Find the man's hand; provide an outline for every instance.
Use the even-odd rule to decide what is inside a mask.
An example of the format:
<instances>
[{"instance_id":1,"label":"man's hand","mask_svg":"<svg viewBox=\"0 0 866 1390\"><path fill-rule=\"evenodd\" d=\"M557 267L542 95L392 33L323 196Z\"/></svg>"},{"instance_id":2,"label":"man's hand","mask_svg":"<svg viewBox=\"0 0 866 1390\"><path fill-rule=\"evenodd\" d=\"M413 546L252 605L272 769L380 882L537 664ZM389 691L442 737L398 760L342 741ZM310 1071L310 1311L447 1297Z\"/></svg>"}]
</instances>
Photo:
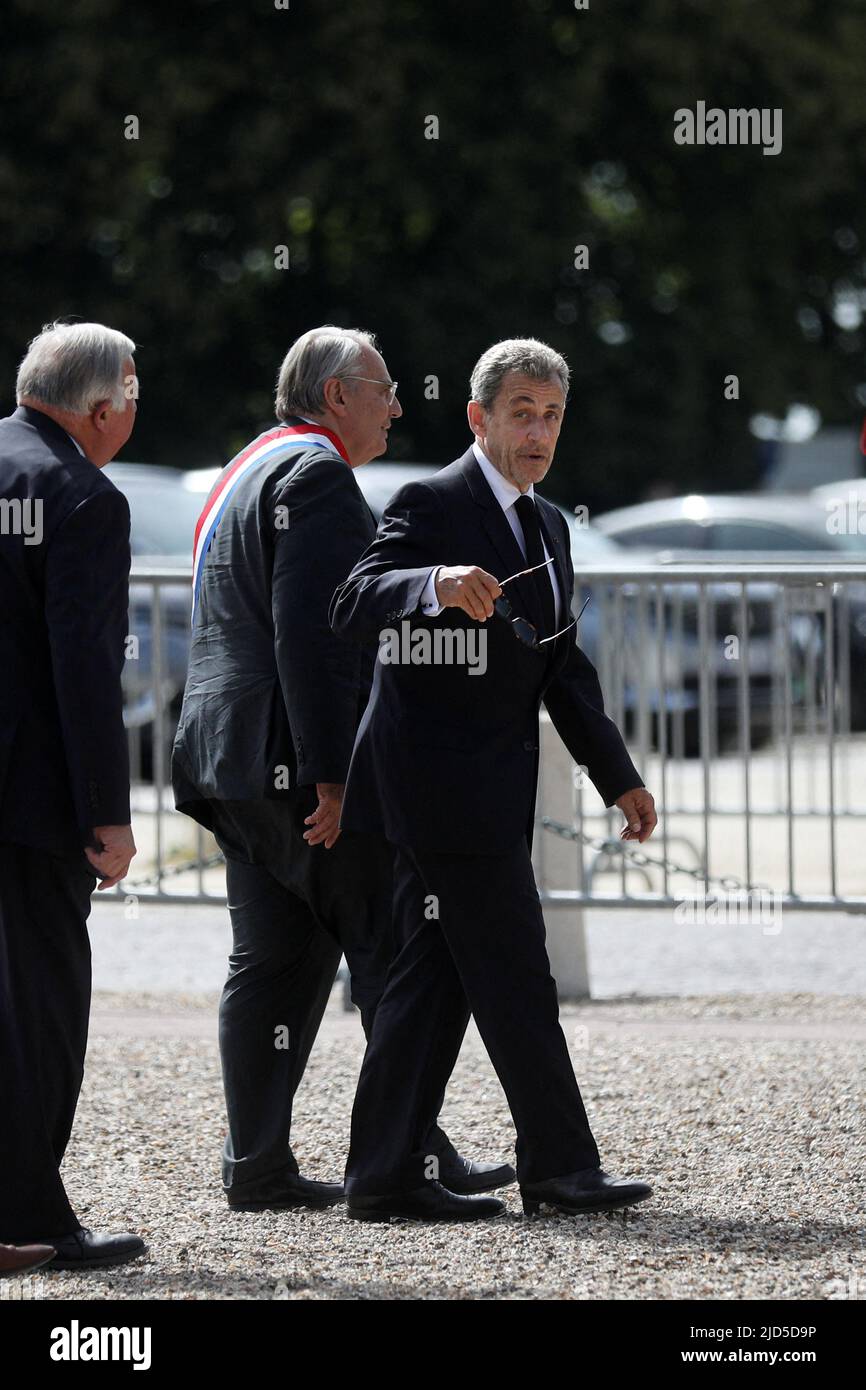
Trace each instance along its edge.
<instances>
[{"instance_id":1,"label":"man's hand","mask_svg":"<svg viewBox=\"0 0 866 1390\"><path fill-rule=\"evenodd\" d=\"M336 784L316 783L316 791L319 799L317 809L304 820L304 824L313 827L304 833L303 838L312 846L323 842L326 849L330 849L336 842L340 834L340 820L345 784Z\"/></svg>"},{"instance_id":2,"label":"man's hand","mask_svg":"<svg viewBox=\"0 0 866 1390\"><path fill-rule=\"evenodd\" d=\"M95 826L93 832L97 842L102 845L102 851L97 851L85 846L86 856L103 881L98 884L98 890L102 891L114 886L126 876L132 859L137 851L130 824L120 826Z\"/></svg>"},{"instance_id":3,"label":"man's hand","mask_svg":"<svg viewBox=\"0 0 866 1390\"><path fill-rule=\"evenodd\" d=\"M644 788L637 788L623 794L615 803L622 811L628 824L620 831L620 836L623 840L644 842L652 833L658 822L652 795Z\"/></svg>"},{"instance_id":4,"label":"man's hand","mask_svg":"<svg viewBox=\"0 0 866 1390\"><path fill-rule=\"evenodd\" d=\"M502 592L499 582L491 575L477 566L442 566L439 571L435 583L436 597L443 608L452 607L460 608L477 621L482 622L493 616L493 602Z\"/></svg>"}]
</instances>

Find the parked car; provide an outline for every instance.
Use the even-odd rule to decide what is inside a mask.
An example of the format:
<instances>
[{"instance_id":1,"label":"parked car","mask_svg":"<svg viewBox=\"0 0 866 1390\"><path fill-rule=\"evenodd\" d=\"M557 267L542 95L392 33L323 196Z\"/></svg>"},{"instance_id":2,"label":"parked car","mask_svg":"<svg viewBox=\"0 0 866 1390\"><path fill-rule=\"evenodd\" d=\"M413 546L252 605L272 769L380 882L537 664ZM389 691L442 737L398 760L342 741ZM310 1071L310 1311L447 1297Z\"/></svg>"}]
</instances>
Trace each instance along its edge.
<instances>
[{"instance_id":1,"label":"parked car","mask_svg":"<svg viewBox=\"0 0 866 1390\"><path fill-rule=\"evenodd\" d=\"M595 518L598 530L643 559L661 563L759 563L763 561L801 563L857 560L865 555L866 538L828 530L826 509L815 496L693 495L657 500L611 511ZM750 586L750 690L753 718L759 739L772 727L774 682L784 656L779 641L788 643L792 669L795 704L798 709L822 693L825 642L824 613L815 602L815 591L805 586L792 590L787 633L779 632L778 585L754 583ZM843 642L847 643L850 662L849 709L852 729L866 728L866 586L853 580L845 585L844 611L841 585L832 586L836 612L834 652L838 670ZM721 731L727 733L735 730L739 685L729 663L717 664L717 698ZM715 632L724 634L737 632L739 584L709 585L715 616ZM697 589L690 595L683 624L690 638L697 641ZM688 682L697 683L697 671L688 673Z\"/></svg>"},{"instance_id":2,"label":"parked car","mask_svg":"<svg viewBox=\"0 0 866 1390\"><path fill-rule=\"evenodd\" d=\"M637 549L670 559L696 560L723 557L733 560L744 554L754 561L758 555L775 560L788 555L795 560L803 559L804 553L833 554L842 559L866 548L866 536L839 535L828 530L826 508L811 494L792 496L694 494L680 497L660 499L610 511L595 519L597 529L628 549ZM845 496L843 483L840 495Z\"/></svg>"}]
</instances>

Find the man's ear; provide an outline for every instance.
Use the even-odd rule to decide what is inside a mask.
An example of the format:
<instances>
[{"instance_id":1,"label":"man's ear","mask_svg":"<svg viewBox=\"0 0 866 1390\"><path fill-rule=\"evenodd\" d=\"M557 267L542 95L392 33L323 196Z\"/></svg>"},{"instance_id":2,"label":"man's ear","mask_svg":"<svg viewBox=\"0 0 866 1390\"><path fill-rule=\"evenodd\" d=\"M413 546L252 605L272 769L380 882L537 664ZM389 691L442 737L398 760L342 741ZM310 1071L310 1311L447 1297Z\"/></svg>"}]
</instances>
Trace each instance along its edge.
<instances>
[{"instance_id":1,"label":"man's ear","mask_svg":"<svg viewBox=\"0 0 866 1390\"><path fill-rule=\"evenodd\" d=\"M467 416L470 428L475 436L479 438L485 434L486 430L486 413L482 405L478 401L470 400L467 405Z\"/></svg>"},{"instance_id":2,"label":"man's ear","mask_svg":"<svg viewBox=\"0 0 866 1390\"><path fill-rule=\"evenodd\" d=\"M112 403L109 399L98 403L90 410L89 417L94 428L100 432L105 432L110 423L110 418L114 411Z\"/></svg>"},{"instance_id":3,"label":"man's ear","mask_svg":"<svg viewBox=\"0 0 866 1390\"><path fill-rule=\"evenodd\" d=\"M348 404L346 384L338 377L327 378L322 389L326 408L338 415L344 415Z\"/></svg>"}]
</instances>

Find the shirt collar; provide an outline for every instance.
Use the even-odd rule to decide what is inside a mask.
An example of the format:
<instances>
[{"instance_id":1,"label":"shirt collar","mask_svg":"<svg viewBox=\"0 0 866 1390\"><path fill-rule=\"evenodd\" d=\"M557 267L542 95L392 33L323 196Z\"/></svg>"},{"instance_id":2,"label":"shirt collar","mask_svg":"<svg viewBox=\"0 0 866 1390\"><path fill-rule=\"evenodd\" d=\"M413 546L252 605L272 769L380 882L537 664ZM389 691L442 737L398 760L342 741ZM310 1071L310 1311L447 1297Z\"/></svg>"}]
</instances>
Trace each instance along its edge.
<instances>
[{"instance_id":1,"label":"shirt collar","mask_svg":"<svg viewBox=\"0 0 866 1390\"><path fill-rule=\"evenodd\" d=\"M71 442L81 455L85 460L87 457L77 440L67 431L64 431Z\"/></svg>"},{"instance_id":2,"label":"shirt collar","mask_svg":"<svg viewBox=\"0 0 866 1390\"><path fill-rule=\"evenodd\" d=\"M534 489L531 483L527 492L522 494L519 489L499 472L487 457L476 440L472 444L473 453L484 475L503 511L507 511L522 496L534 497Z\"/></svg>"},{"instance_id":3,"label":"shirt collar","mask_svg":"<svg viewBox=\"0 0 866 1390\"><path fill-rule=\"evenodd\" d=\"M296 412L292 418L299 419L310 425L317 430L327 430L327 427L323 426L320 422ZM329 431L339 442L342 455L346 454L345 446L341 438L332 431ZM351 467L347 455L344 460Z\"/></svg>"}]
</instances>

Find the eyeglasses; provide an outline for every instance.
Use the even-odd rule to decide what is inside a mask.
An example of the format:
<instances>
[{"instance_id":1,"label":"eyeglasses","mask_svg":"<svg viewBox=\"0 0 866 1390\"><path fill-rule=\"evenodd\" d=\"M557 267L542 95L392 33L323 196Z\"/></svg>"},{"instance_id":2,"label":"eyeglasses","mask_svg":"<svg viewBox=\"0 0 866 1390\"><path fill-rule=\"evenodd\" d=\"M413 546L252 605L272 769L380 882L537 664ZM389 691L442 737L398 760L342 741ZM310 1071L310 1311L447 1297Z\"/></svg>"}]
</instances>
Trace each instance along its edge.
<instances>
[{"instance_id":1,"label":"eyeglasses","mask_svg":"<svg viewBox=\"0 0 866 1390\"><path fill-rule=\"evenodd\" d=\"M390 381L384 382L379 379L374 379L356 375L348 374L340 378L341 380L350 379L368 382L380 385L388 388L387 395L387 404L392 404L397 393L398 385L398 381Z\"/></svg>"},{"instance_id":2,"label":"eyeglasses","mask_svg":"<svg viewBox=\"0 0 866 1390\"><path fill-rule=\"evenodd\" d=\"M577 617L565 628L549 637L539 639L536 627L524 618L515 614L509 600L501 596L494 601L494 613L509 623L514 634L523 644L536 649L566 633L576 626L591 597L588 595ZM552 564L551 558L541 564L517 573L500 582L501 588L516 579Z\"/></svg>"}]
</instances>

